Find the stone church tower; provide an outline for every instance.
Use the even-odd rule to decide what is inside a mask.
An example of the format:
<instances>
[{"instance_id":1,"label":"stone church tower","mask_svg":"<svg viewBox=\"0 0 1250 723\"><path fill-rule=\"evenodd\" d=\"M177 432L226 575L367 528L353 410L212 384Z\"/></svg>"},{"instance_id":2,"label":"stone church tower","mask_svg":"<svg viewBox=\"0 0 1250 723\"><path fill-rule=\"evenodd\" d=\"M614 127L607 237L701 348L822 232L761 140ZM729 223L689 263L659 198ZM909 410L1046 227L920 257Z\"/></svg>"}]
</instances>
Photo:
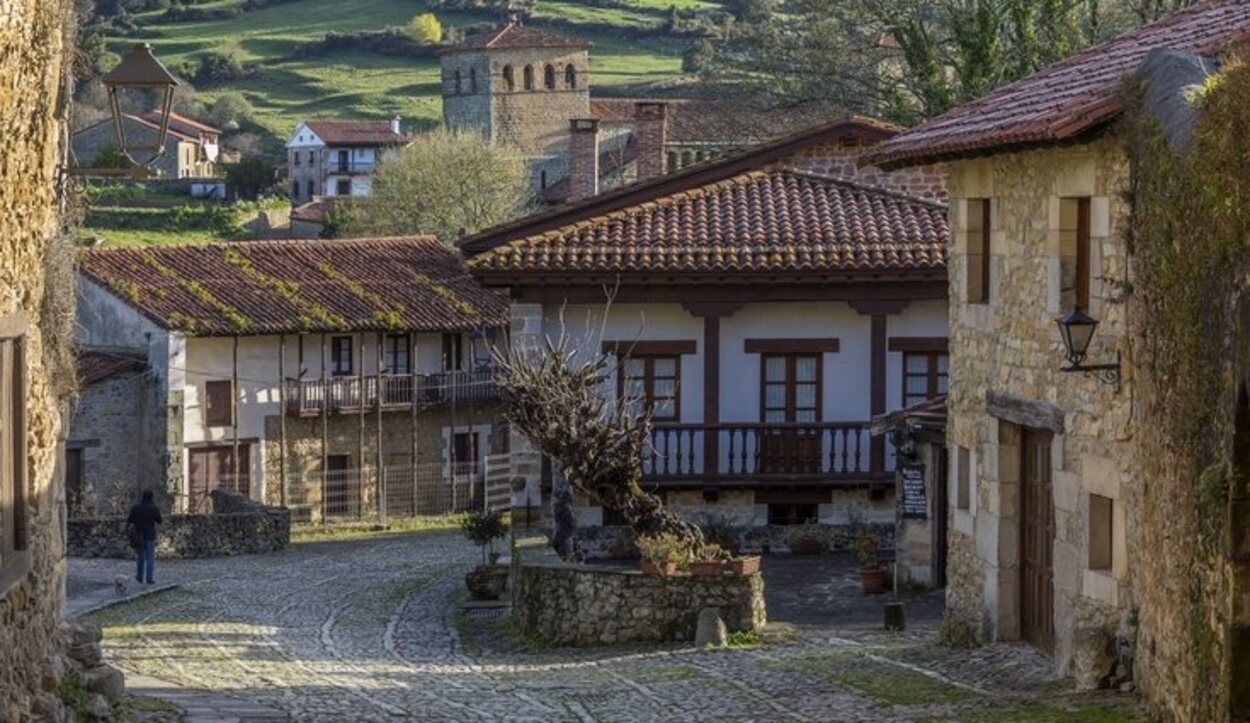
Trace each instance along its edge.
<instances>
[{"instance_id":1,"label":"stone church tower","mask_svg":"<svg viewBox=\"0 0 1250 723\"><path fill-rule=\"evenodd\" d=\"M569 168L570 120L590 118L589 71L589 43L544 32L513 22L500 30L473 37L444 51L441 58L444 125L449 128L475 129L491 140L516 146L529 160L535 190L540 191L567 177Z\"/></svg>"}]
</instances>

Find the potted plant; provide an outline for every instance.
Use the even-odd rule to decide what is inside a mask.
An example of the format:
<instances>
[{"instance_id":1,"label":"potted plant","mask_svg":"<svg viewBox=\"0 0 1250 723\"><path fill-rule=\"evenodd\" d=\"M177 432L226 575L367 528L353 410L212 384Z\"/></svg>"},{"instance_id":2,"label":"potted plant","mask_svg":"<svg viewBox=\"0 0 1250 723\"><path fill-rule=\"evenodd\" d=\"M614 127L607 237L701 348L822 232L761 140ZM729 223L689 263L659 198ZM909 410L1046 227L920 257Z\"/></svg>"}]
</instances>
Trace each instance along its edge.
<instances>
[{"instance_id":1,"label":"potted plant","mask_svg":"<svg viewBox=\"0 0 1250 723\"><path fill-rule=\"evenodd\" d=\"M507 568L497 564L498 554L494 548L495 541L505 536L510 528L502 512L476 511L468 515L461 523L461 529L467 538L479 546L483 562L466 575L466 586L474 600L494 600L499 598L506 584L508 573Z\"/></svg>"},{"instance_id":2,"label":"potted plant","mask_svg":"<svg viewBox=\"0 0 1250 723\"><path fill-rule=\"evenodd\" d=\"M716 544L712 543L703 545L693 559L689 563L688 568L692 575L699 577L717 577L722 575L726 572L728 560L732 557L729 552Z\"/></svg>"},{"instance_id":3,"label":"potted plant","mask_svg":"<svg viewBox=\"0 0 1250 723\"><path fill-rule=\"evenodd\" d=\"M828 531L821 525L813 520L799 525L792 526L786 533L786 542L791 554L819 554L827 551L829 536Z\"/></svg>"},{"instance_id":4,"label":"potted plant","mask_svg":"<svg viewBox=\"0 0 1250 723\"><path fill-rule=\"evenodd\" d=\"M760 555L748 555L746 556L739 556L730 558L725 565L729 574L736 576L744 576L758 573L760 569L761 559Z\"/></svg>"},{"instance_id":5,"label":"potted plant","mask_svg":"<svg viewBox=\"0 0 1250 723\"><path fill-rule=\"evenodd\" d=\"M697 518L697 524L701 530L706 541L717 546L733 555L739 554L742 542L742 535L740 526L736 524L736 519L731 515L715 512L704 512Z\"/></svg>"},{"instance_id":6,"label":"potted plant","mask_svg":"<svg viewBox=\"0 0 1250 723\"><path fill-rule=\"evenodd\" d=\"M641 557L641 569L643 573L667 577L675 574L677 570L688 562L688 552L684 543L678 536L672 533L663 533L655 535L642 536L637 539L637 544Z\"/></svg>"},{"instance_id":7,"label":"potted plant","mask_svg":"<svg viewBox=\"0 0 1250 723\"><path fill-rule=\"evenodd\" d=\"M878 556L878 545L876 537L871 531L866 531L855 539L854 546L860 565L859 575L863 591L867 594L881 594L884 590L884 575L885 571Z\"/></svg>"}]
</instances>

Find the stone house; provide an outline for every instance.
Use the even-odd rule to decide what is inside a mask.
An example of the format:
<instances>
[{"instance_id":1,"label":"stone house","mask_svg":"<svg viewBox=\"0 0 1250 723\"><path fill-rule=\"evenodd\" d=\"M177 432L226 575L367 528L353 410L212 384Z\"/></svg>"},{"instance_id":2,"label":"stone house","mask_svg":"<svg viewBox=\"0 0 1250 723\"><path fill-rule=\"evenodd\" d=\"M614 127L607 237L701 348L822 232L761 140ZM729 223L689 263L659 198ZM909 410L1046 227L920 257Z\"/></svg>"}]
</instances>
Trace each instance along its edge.
<instances>
[{"instance_id":1,"label":"stone house","mask_svg":"<svg viewBox=\"0 0 1250 723\"><path fill-rule=\"evenodd\" d=\"M195 178L209 178L218 175L218 164L220 152L219 130L202 122L171 112L163 154L152 166L162 177L174 179ZM93 167L100 165L101 154L118 150L116 127L111 117L79 130L72 135L72 149L79 166ZM123 114L127 144L154 146L158 136L161 118L159 110L140 115ZM144 160L142 151L135 154L137 160Z\"/></svg>"},{"instance_id":2,"label":"stone house","mask_svg":"<svg viewBox=\"0 0 1250 723\"><path fill-rule=\"evenodd\" d=\"M91 250L80 254L79 344L127 349L144 358L160 404L154 409L151 440L141 451L161 472L146 482L173 495L176 510L199 510L213 489L226 488L262 501L289 506L296 520L444 511L480 498L487 456L506 452L506 435L496 427L496 395L485 344L506 319L507 300L476 285L456 254L429 236L378 240L252 242L160 248ZM84 423L78 434L100 436Z\"/></svg>"},{"instance_id":3,"label":"stone house","mask_svg":"<svg viewBox=\"0 0 1250 723\"><path fill-rule=\"evenodd\" d=\"M1250 650L1228 649L1224 671L1207 676L1191 668L1197 635L1180 625L1192 604L1177 576L1192 545L1172 530L1142 526L1143 511L1161 491L1182 481L1144 479L1140 467L1153 450L1140 449L1132 334L1123 290L1135 285L1124 238L1130 209L1124 195L1133 177L1116 121L1124 109L1124 82L1154 48L1215 55L1250 35L1250 4L1204 3L1085 51L883 143L867 159L889 170L940 161L948 168L951 222L949 451L948 617L984 640L1025 640L1052 656L1057 670L1088 684L1107 672L1104 649L1117 634L1135 647L1137 681L1162 713L1180 720L1192 719L1193 702L1216 693L1218 675L1247 676ZM1068 373L1056 319L1078 308L1099 321L1086 364L1113 366L1118 379ZM1230 625L1218 646L1231 646L1236 639L1236 623ZM1242 717L1250 715L1250 700L1232 701Z\"/></svg>"},{"instance_id":4,"label":"stone house","mask_svg":"<svg viewBox=\"0 0 1250 723\"><path fill-rule=\"evenodd\" d=\"M507 289L512 299L511 343L524 345L567 332L583 353L604 350L620 360L604 394L641 397L654 417L653 450L643 468L643 482L681 512L719 512L750 525L820 521L845 524L851 501L870 507L873 521L893 522L893 453L886 441L868 434L870 417L942 393L946 382L946 206L899 190L944 192L940 167L883 176L869 168L864 177L826 175L828 166L856 174L855 158L897 130L863 117L839 119L715 163L706 163L585 199L477 234L461 242L471 271L485 287ZM514 474L527 482L514 499L517 507L545 498L552 471L515 466ZM583 525L613 522L592 500L577 500ZM514 461L529 448L519 436L511 441Z\"/></svg>"},{"instance_id":5,"label":"stone house","mask_svg":"<svg viewBox=\"0 0 1250 723\"><path fill-rule=\"evenodd\" d=\"M60 167L66 164L64 109L58 106L61 83L73 49L65 47L67 3L56 0L16 0L6 3L0 30L0 77L6 78L0 97L0 221L0 269L5 293L0 295L0 450L0 546L0 720L29 721L45 715L58 720L62 706L56 694L62 643L58 630L63 615L65 587L64 488L57 458L61 434L61 399L73 386L65 383L73 372L61 361L68 350L68 331L40 310L66 308L71 290L59 281L68 270L61 265L62 224L59 214Z\"/></svg>"},{"instance_id":6,"label":"stone house","mask_svg":"<svg viewBox=\"0 0 1250 723\"><path fill-rule=\"evenodd\" d=\"M67 507L71 517L124 513L137 499L145 484L161 478L163 464L159 457L146 453L162 430L153 423L163 419L163 401L158 396L147 366L147 356L128 350L96 348L77 350L78 395L71 406L65 446L65 476Z\"/></svg>"},{"instance_id":7,"label":"stone house","mask_svg":"<svg viewBox=\"0 0 1250 723\"><path fill-rule=\"evenodd\" d=\"M388 121L340 121L312 120L299 124L287 142L288 158L287 167L290 185L289 196L293 204L297 206L325 198L370 195L372 187L372 175L380 159L387 153L408 144L410 138L402 133L399 118Z\"/></svg>"}]
</instances>

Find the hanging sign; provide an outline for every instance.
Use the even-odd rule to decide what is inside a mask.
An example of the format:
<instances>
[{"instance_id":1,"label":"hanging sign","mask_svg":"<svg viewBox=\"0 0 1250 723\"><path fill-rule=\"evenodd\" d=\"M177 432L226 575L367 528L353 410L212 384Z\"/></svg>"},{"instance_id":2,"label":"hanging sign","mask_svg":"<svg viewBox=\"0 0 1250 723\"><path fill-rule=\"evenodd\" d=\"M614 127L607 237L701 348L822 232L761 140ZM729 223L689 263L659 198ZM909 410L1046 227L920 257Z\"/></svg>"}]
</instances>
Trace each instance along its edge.
<instances>
[{"instance_id":1,"label":"hanging sign","mask_svg":"<svg viewBox=\"0 0 1250 723\"><path fill-rule=\"evenodd\" d=\"M928 509L924 473L924 467L920 465L903 465L899 471L901 481L902 492L899 503L902 509L902 517L924 519L928 517Z\"/></svg>"}]
</instances>

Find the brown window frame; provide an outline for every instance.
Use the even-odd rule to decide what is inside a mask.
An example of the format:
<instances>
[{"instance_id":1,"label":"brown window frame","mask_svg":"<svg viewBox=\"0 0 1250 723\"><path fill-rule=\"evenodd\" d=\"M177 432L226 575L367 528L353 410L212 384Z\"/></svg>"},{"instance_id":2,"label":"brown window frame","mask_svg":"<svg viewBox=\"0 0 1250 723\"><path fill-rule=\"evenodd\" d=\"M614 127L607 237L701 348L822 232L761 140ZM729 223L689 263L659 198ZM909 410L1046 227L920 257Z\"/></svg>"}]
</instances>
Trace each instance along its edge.
<instances>
[{"instance_id":1,"label":"brown window frame","mask_svg":"<svg viewBox=\"0 0 1250 723\"><path fill-rule=\"evenodd\" d=\"M459 333L453 332L442 333L442 371L447 372L456 372L464 370L463 336Z\"/></svg>"},{"instance_id":2,"label":"brown window frame","mask_svg":"<svg viewBox=\"0 0 1250 723\"><path fill-rule=\"evenodd\" d=\"M29 530L29 513L26 496L28 471L26 396L27 379L25 366L27 318L23 313L0 318L0 390L0 595L22 582L32 569Z\"/></svg>"},{"instance_id":3,"label":"brown window frame","mask_svg":"<svg viewBox=\"0 0 1250 723\"><path fill-rule=\"evenodd\" d=\"M1091 285L1091 197L1065 197L1060 199L1060 204L1076 202L1076 229L1063 228L1061 219L1060 232L1061 236L1066 232L1075 232L1074 269L1073 307L1087 312L1090 307ZM1060 218L1064 216L1061 211Z\"/></svg>"},{"instance_id":4,"label":"brown window frame","mask_svg":"<svg viewBox=\"0 0 1250 723\"><path fill-rule=\"evenodd\" d=\"M945 376L949 386L949 355L943 351L903 351L902 369L901 405L905 408L933 399L943 393L940 389L940 379ZM908 400L914 395L908 393L908 379L922 377L926 379L926 391L923 399ZM908 362L912 358L926 358L926 369L925 373L910 372ZM947 373L940 372L939 363L941 358L947 358Z\"/></svg>"},{"instance_id":5,"label":"brown window frame","mask_svg":"<svg viewBox=\"0 0 1250 723\"><path fill-rule=\"evenodd\" d=\"M392 375L406 375L412 373L412 349L411 338L406 334L386 334L384 340L385 373ZM401 362L404 369L397 370Z\"/></svg>"},{"instance_id":6,"label":"brown window frame","mask_svg":"<svg viewBox=\"0 0 1250 723\"><path fill-rule=\"evenodd\" d=\"M617 386L618 399L625 400L625 384L626 380L625 365L630 360L643 362L643 393L642 402L646 411L652 414L651 419L657 422L679 422L681 418L681 355L662 353L657 354L637 353L618 357ZM675 382L672 415L656 416L654 412L656 398L654 392L656 379L666 380L671 378ZM656 360L669 360L673 362L675 373L673 377L655 376L655 364Z\"/></svg>"},{"instance_id":7,"label":"brown window frame","mask_svg":"<svg viewBox=\"0 0 1250 723\"><path fill-rule=\"evenodd\" d=\"M232 380L209 380L204 382L204 423L206 427L218 427L233 426L234 422L234 386ZM224 395L224 404L219 405L213 401L221 395ZM221 405L225 409L217 409Z\"/></svg>"},{"instance_id":8,"label":"brown window frame","mask_svg":"<svg viewBox=\"0 0 1250 723\"><path fill-rule=\"evenodd\" d=\"M820 423L823 419L823 357L821 353L801 352L769 352L760 354L760 412L759 416L761 423L768 423L767 418L768 412L780 409L787 419L783 422L772 423ZM816 377L814 382L801 382L805 384L816 384L815 406L799 408L797 404L797 361L803 358L815 360ZM767 386L779 384L767 380L768 359L780 358L786 360L786 379L783 383L786 387L784 408L768 407L767 402ZM798 411L814 411L814 422L797 422Z\"/></svg>"},{"instance_id":9,"label":"brown window frame","mask_svg":"<svg viewBox=\"0 0 1250 723\"><path fill-rule=\"evenodd\" d=\"M348 335L338 335L330 337L330 373L332 377L346 377L355 375L355 345L353 337ZM343 349L346 349L346 369L344 366ZM342 346L345 340L346 346Z\"/></svg>"},{"instance_id":10,"label":"brown window frame","mask_svg":"<svg viewBox=\"0 0 1250 723\"><path fill-rule=\"evenodd\" d=\"M991 198L968 198L966 202L966 213L965 226L970 229L968 221L976 214L980 220L980 228L976 230L976 236L972 230L966 230L965 236L968 246L966 256L968 262L966 272L967 303L982 304L992 304L991 281L992 221ZM980 267L974 270L971 264L973 258L980 258ZM976 253L973 253L973 243L976 243Z\"/></svg>"}]
</instances>

